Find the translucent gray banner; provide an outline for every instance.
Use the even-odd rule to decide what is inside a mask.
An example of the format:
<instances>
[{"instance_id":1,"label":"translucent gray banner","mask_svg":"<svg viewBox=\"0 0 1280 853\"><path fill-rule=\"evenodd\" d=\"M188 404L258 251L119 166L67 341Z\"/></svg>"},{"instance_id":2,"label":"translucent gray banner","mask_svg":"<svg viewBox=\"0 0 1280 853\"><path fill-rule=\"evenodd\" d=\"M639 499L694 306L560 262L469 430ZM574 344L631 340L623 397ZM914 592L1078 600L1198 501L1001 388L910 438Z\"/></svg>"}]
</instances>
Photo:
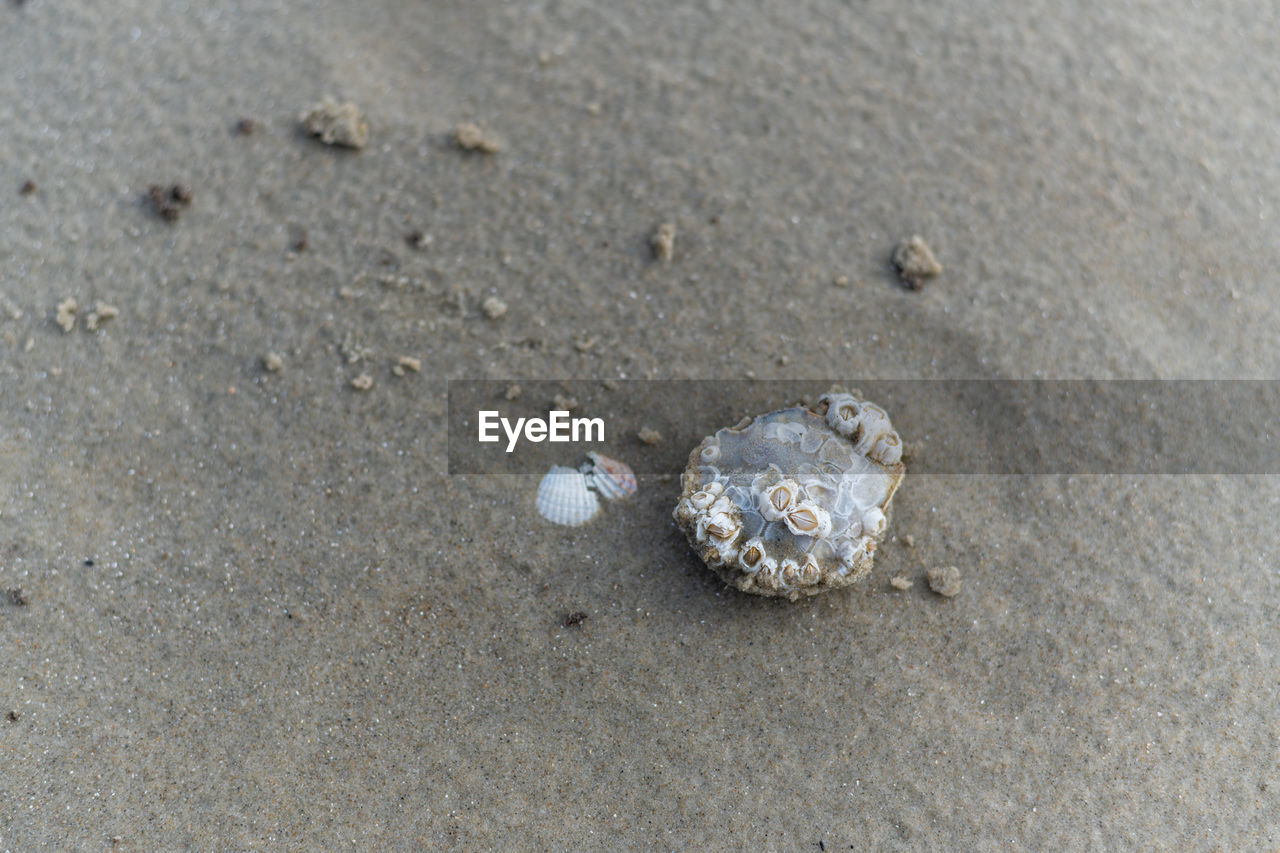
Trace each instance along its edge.
<instances>
[{"instance_id":1,"label":"translucent gray banner","mask_svg":"<svg viewBox=\"0 0 1280 853\"><path fill-rule=\"evenodd\" d=\"M905 445L908 470L914 474L1280 474L1280 380L680 380L450 380L449 385L449 473L542 475L553 464L576 465L592 450L625 460L639 474L679 474L690 452L706 435L748 417L815 400L831 388L854 389L887 410Z\"/></svg>"}]
</instances>

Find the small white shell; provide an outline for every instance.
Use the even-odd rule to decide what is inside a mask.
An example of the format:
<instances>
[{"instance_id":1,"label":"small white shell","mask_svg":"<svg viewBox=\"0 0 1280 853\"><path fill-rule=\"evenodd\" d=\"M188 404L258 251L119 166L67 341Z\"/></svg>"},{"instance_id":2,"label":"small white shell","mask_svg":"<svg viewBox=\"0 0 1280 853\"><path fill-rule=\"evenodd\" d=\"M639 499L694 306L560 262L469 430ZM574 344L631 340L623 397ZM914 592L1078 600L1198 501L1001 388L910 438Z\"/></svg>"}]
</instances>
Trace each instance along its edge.
<instances>
[{"instance_id":1,"label":"small white shell","mask_svg":"<svg viewBox=\"0 0 1280 853\"><path fill-rule=\"evenodd\" d=\"M634 474L630 467L620 461L596 452L588 452L590 462L583 467L588 479L588 484L597 490L606 500L615 500L629 496L637 491L637 482Z\"/></svg>"},{"instance_id":2,"label":"small white shell","mask_svg":"<svg viewBox=\"0 0 1280 853\"><path fill-rule=\"evenodd\" d=\"M578 526L588 521L596 515L600 507L599 499L588 486L587 476L577 470L562 466L554 466L544 476L539 485L536 501L538 512L545 518L554 523L567 526Z\"/></svg>"}]
</instances>

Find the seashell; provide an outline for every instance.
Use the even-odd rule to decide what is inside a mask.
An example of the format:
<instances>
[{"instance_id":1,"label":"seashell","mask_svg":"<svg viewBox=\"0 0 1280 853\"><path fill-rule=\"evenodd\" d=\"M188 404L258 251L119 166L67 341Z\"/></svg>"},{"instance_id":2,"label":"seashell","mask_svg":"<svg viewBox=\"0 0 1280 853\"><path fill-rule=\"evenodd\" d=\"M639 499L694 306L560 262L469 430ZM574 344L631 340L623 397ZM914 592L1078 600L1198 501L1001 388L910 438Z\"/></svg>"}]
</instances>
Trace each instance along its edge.
<instances>
[{"instance_id":1,"label":"seashell","mask_svg":"<svg viewBox=\"0 0 1280 853\"><path fill-rule=\"evenodd\" d=\"M727 583L750 593L794 599L854 583L870 573L877 542L885 533L890 502L906 473L901 460L901 441L884 409L849 393L833 392L821 398L813 407L784 408L718 431L693 450L682 478L682 493L673 515L701 559ZM713 448L714 466L708 465L708 448Z\"/></svg>"},{"instance_id":2,"label":"seashell","mask_svg":"<svg viewBox=\"0 0 1280 853\"><path fill-rule=\"evenodd\" d=\"M719 448L718 444L713 443L707 445L702 448L700 456L704 464L713 464L719 457Z\"/></svg>"},{"instance_id":3,"label":"seashell","mask_svg":"<svg viewBox=\"0 0 1280 853\"><path fill-rule=\"evenodd\" d=\"M600 504L595 492L589 488L588 477L580 471L562 466L554 466L544 476L539 484L536 500L537 511L545 518L554 523L567 526L576 526L586 523L599 512Z\"/></svg>"},{"instance_id":4,"label":"seashell","mask_svg":"<svg viewBox=\"0 0 1280 853\"><path fill-rule=\"evenodd\" d=\"M623 462L593 451L588 453L589 463L584 467L589 483L603 497L609 500L615 500L632 495L637 491L637 479L630 467Z\"/></svg>"}]
</instances>

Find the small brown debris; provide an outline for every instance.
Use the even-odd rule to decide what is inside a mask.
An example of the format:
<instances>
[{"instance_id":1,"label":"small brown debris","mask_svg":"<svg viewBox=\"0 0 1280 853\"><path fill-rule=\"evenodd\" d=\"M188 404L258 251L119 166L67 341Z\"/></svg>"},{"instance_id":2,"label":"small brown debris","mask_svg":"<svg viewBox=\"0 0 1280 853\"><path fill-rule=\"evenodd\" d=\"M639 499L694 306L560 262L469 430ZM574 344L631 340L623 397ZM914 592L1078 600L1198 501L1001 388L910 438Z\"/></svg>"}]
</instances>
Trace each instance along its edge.
<instances>
[{"instance_id":1,"label":"small brown debris","mask_svg":"<svg viewBox=\"0 0 1280 853\"><path fill-rule=\"evenodd\" d=\"M86 317L86 329L91 332L96 332L101 326L119 316L119 309L109 304L99 302L95 310L89 313Z\"/></svg>"},{"instance_id":2,"label":"small brown debris","mask_svg":"<svg viewBox=\"0 0 1280 853\"><path fill-rule=\"evenodd\" d=\"M945 597L953 597L961 591L961 574L959 569L954 566L930 568L927 573L927 577L930 588L936 593Z\"/></svg>"},{"instance_id":3,"label":"small brown debris","mask_svg":"<svg viewBox=\"0 0 1280 853\"><path fill-rule=\"evenodd\" d=\"M924 240L918 235L914 235L908 239L901 242L894 251L892 261L906 287L915 290L923 286L925 280L939 275L943 269Z\"/></svg>"},{"instance_id":4,"label":"small brown debris","mask_svg":"<svg viewBox=\"0 0 1280 853\"><path fill-rule=\"evenodd\" d=\"M301 229L297 237L293 242L292 247L292 251L300 253L306 251L309 246L309 241L306 229Z\"/></svg>"},{"instance_id":5,"label":"small brown debris","mask_svg":"<svg viewBox=\"0 0 1280 853\"><path fill-rule=\"evenodd\" d=\"M76 314L78 310L78 304L74 298L69 297L57 305L55 319L57 324L60 326L64 333L69 333L74 330L76 323Z\"/></svg>"},{"instance_id":6,"label":"small brown debris","mask_svg":"<svg viewBox=\"0 0 1280 853\"><path fill-rule=\"evenodd\" d=\"M23 588L13 588L8 590L8 595L12 603L16 606L25 606L29 604L29 597Z\"/></svg>"},{"instance_id":7,"label":"small brown debris","mask_svg":"<svg viewBox=\"0 0 1280 853\"><path fill-rule=\"evenodd\" d=\"M656 430L646 426L640 430L637 434L638 439L643 443L652 446L662 443L663 438L662 434Z\"/></svg>"},{"instance_id":8,"label":"small brown debris","mask_svg":"<svg viewBox=\"0 0 1280 853\"><path fill-rule=\"evenodd\" d=\"M502 317L506 314L508 307L506 303L495 296L490 296L483 301L482 310L487 317L492 320L496 320Z\"/></svg>"},{"instance_id":9,"label":"small brown debris","mask_svg":"<svg viewBox=\"0 0 1280 853\"><path fill-rule=\"evenodd\" d=\"M353 389L360 391L368 391L373 387L374 383L372 376L365 374L360 374L351 380L350 384Z\"/></svg>"},{"instance_id":10,"label":"small brown debris","mask_svg":"<svg viewBox=\"0 0 1280 853\"><path fill-rule=\"evenodd\" d=\"M193 199L193 193L189 187L181 184L174 184L167 187L160 185L151 185L148 190L148 195L153 207L159 215L167 221L174 222L178 220L184 207L189 206Z\"/></svg>"},{"instance_id":11,"label":"small brown debris","mask_svg":"<svg viewBox=\"0 0 1280 853\"><path fill-rule=\"evenodd\" d=\"M416 229L406 234L406 242L412 247L416 249L424 249L432 243L432 237L421 230Z\"/></svg>"},{"instance_id":12,"label":"small brown debris","mask_svg":"<svg viewBox=\"0 0 1280 853\"><path fill-rule=\"evenodd\" d=\"M417 373L421 371L421 363L419 359L408 356L399 356L391 369L393 374L399 377L405 376L407 371L411 371Z\"/></svg>"},{"instance_id":13,"label":"small brown debris","mask_svg":"<svg viewBox=\"0 0 1280 853\"><path fill-rule=\"evenodd\" d=\"M250 136L257 132L258 126L254 120L246 117L238 120L235 126L235 134L242 136Z\"/></svg>"},{"instance_id":14,"label":"small brown debris","mask_svg":"<svg viewBox=\"0 0 1280 853\"><path fill-rule=\"evenodd\" d=\"M16 722L20 720L21 714L16 710L9 710L6 715L7 719L11 722Z\"/></svg>"},{"instance_id":15,"label":"small brown debris","mask_svg":"<svg viewBox=\"0 0 1280 853\"><path fill-rule=\"evenodd\" d=\"M507 387L504 393L505 400L511 401L519 398L522 393L522 389L520 385L516 384L512 384Z\"/></svg>"},{"instance_id":16,"label":"small brown debris","mask_svg":"<svg viewBox=\"0 0 1280 853\"><path fill-rule=\"evenodd\" d=\"M325 100L301 115L300 120L305 130L324 144L356 149L361 149L367 145L369 130L367 121L356 105L350 102L338 103L331 100Z\"/></svg>"},{"instance_id":17,"label":"small brown debris","mask_svg":"<svg viewBox=\"0 0 1280 853\"><path fill-rule=\"evenodd\" d=\"M21 186L19 191L21 195L27 196L35 193L38 187L35 181L31 179L27 179Z\"/></svg>"},{"instance_id":18,"label":"small brown debris","mask_svg":"<svg viewBox=\"0 0 1280 853\"><path fill-rule=\"evenodd\" d=\"M673 257L676 234L676 227L673 223L667 222L659 225L650 240L650 246L656 260L667 262Z\"/></svg>"},{"instance_id":19,"label":"small brown debris","mask_svg":"<svg viewBox=\"0 0 1280 853\"><path fill-rule=\"evenodd\" d=\"M497 153L501 147L501 142L472 122L458 123L453 132L453 138L457 147L465 151L487 154Z\"/></svg>"},{"instance_id":20,"label":"small brown debris","mask_svg":"<svg viewBox=\"0 0 1280 853\"><path fill-rule=\"evenodd\" d=\"M563 626L567 628L577 627L590 618L588 613L581 611L574 611L566 616L563 621Z\"/></svg>"},{"instance_id":21,"label":"small brown debris","mask_svg":"<svg viewBox=\"0 0 1280 853\"><path fill-rule=\"evenodd\" d=\"M896 589L904 591L910 589L913 585L913 581L902 575L894 576L890 581L890 585Z\"/></svg>"},{"instance_id":22,"label":"small brown debris","mask_svg":"<svg viewBox=\"0 0 1280 853\"><path fill-rule=\"evenodd\" d=\"M271 351L263 355L261 360L263 368L268 372L275 373L281 371L284 366L284 359L278 352Z\"/></svg>"}]
</instances>

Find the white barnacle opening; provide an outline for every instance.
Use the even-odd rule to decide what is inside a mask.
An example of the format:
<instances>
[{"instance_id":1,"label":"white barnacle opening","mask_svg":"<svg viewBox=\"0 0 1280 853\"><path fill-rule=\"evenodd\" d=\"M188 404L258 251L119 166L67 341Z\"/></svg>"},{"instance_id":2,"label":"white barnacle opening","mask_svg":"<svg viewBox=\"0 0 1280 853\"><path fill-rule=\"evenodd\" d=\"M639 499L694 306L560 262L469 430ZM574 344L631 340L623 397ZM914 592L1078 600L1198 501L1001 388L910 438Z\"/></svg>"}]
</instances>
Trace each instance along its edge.
<instances>
[{"instance_id":1,"label":"white barnacle opening","mask_svg":"<svg viewBox=\"0 0 1280 853\"><path fill-rule=\"evenodd\" d=\"M761 514L766 520L773 521L782 520L795 505L799 492L799 486L794 480L786 479L764 489L760 494L758 503Z\"/></svg>"},{"instance_id":2,"label":"white barnacle opening","mask_svg":"<svg viewBox=\"0 0 1280 853\"><path fill-rule=\"evenodd\" d=\"M756 538L750 540L744 544L739 552L739 561L742 569L746 574L751 574L760 570L767 558L767 552L764 544L760 539Z\"/></svg>"},{"instance_id":3,"label":"white barnacle opening","mask_svg":"<svg viewBox=\"0 0 1280 853\"><path fill-rule=\"evenodd\" d=\"M822 538L829 534L831 530L831 521L829 513L815 502L805 501L797 504L784 517L787 528L795 535Z\"/></svg>"}]
</instances>

